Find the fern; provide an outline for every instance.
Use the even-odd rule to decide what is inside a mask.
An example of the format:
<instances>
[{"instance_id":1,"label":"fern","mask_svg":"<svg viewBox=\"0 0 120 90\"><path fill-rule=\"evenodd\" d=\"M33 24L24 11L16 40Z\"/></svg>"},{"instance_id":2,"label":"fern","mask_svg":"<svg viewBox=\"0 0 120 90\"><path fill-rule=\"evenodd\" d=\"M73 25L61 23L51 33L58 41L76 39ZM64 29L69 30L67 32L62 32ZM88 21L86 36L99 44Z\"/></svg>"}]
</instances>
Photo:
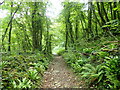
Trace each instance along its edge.
<instances>
[{"instance_id":1,"label":"fern","mask_svg":"<svg viewBox=\"0 0 120 90\"><path fill-rule=\"evenodd\" d=\"M83 65L85 66L81 69L83 69L82 73L81 73L83 78L85 78L87 79L85 80L91 84L93 83L96 84L98 83L102 80L103 76L102 74L105 72L101 69L103 69L103 66L101 65L96 66L96 67L90 64L85 64L87 65Z\"/></svg>"},{"instance_id":2,"label":"fern","mask_svg":"<svg viewBox=\"0 0 120 90\"><path fill-rule=\"evenodd\" d=\"M32 82L26 78L21 79L23 80L17 79L18 80L14 80L10 83L13 85L13 88L31 88Z\"/></svg>"}]
</instances>

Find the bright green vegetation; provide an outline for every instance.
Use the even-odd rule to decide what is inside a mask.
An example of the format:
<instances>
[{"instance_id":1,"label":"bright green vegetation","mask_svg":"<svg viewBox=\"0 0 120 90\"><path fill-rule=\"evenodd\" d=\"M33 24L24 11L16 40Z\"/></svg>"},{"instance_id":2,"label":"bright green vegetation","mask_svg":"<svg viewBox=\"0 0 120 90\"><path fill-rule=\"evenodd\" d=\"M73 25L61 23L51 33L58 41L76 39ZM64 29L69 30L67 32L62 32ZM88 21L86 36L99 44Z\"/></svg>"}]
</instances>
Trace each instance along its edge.
<instances>
[{"instance_id":1,"label":"bright green vegetation","mask_svg":"<svg viewBox=\"0 0 120 90\"><path fill-rule=\"evenodd\" d=\"M2 72L2 82L0 87L4 89L23 88L40 88L41 84L42 77L45 70L47 70L49 64L51 59L52 59L51 42L50 43L51 37L51 33L49 33L50 22L49 18L47 18L45 14L46 10L46 2L2 2L4 3L0 6L2 10L6 10L8 13L6 17L1 19L1 29L0 27L2 37L0 37L0 38L2 41L2 48L1 46L2 52L1 50L2 57L2 61L0 64L0 69Z\"/></svg>"},{"instance_id":2,"label":"bright green vegetation","mask_svg":"<svg viewBox=\"0 0 120 90\"><path fill-rule=\"evenodd\" d=\"M62 55L67 63L80 78L80 79L85 81L86 87L92 87L100 89L120 89L120 2L90 2L86 3L74 2L67 0L67 2L62 2L63 9L58 18L49 18L46 14L50 4L47 0L43 2L6 2L0 3L0 8L8 12L7 16L3 18L0 18L1 22L0 25L1 35L0 39L2 40L1 46L2 62L1 61L0 66L2 73L2 83L0 87L4 88L38 88L40 87L43 74L44 71L47 70L49 64L52 58L52 53L58 53L58 55Z\"/></svg>"},{"instance_id":3,"label":"bright green vegetation","mask_svg":"<svg viewBox=\"0 0 120 90\"><path fill-rule=\"evenodd\" d=\"M64 8L61 15L63 22L59 22L63 23L65 30L63 34L65 38L65 50L61 49L58 53L58 55L62 55L66 61L67 63L80 78L80 79L85 81L86 87L92 87L100 89L119 89L120 87L120 37L120 7L119 9L120 3L118 2L89 2L88 5L88 10L84 9L85 4L78 3L74 2L65 2L64 4Z\"/></svg>"},{"instance_id":4,"label":"bright green vegetation","mask_svg":"<svg viewBox=\"0 0 120 90\"><path fill-rule=\"evenodd\" d=\"M99 41L87 43L82 47L83 45L80 46L79 50L74 51L70 50L67 52L63 54L63 56L66 61L70 67L72 67L74 72L79 76L81 80L85 80L87 86L89 87L93 87L97 88L106 89L120 88L120 77L119 79L120 73L120 67L119 69L120 63L120 59L118 49L118 42L106 42L106 40L101 40L103 41Z\"/></svg>"},{"instance_id":5,"label":"bright green vegetation","mask_svg":"<svg viewBox=\"0 0 120 90\"><path fill-rule=\"evenodd\" d=\"M26 53L19 55L3 55L2 60L2 62L0 66L0 69L2 69L2 85L1 87L5 89L20 88L39 88L41 83L42 77L45 70L47 70L48 66L48 65L50 61L51 56L48 57L43 54L37 52L33 54L30 54Z\"/></svg>"}]
</instances>

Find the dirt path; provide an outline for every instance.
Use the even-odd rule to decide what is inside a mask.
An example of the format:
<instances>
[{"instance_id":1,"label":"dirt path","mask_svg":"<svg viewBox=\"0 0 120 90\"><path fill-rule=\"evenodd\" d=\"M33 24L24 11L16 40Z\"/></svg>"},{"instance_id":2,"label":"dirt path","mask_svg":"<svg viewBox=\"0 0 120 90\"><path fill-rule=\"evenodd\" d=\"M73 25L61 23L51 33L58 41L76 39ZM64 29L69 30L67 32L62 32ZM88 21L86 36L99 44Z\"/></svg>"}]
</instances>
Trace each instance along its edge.
<instances>
[{"instance_id":1,"label":"dirt path","mask_svg":"<svg viewBox=\"0 0 120 90\"><path fill-rule=\"evenodd\" d=\"M83 83L79 81L78 83L77 78L73 73L67 66L65 62L61 56L55 56L54 60L52 61L50 65L48 70L44 73L43 82L42 88L78 88L76 87L82 88L80 84Z\"/></svg>"}]
</instances>

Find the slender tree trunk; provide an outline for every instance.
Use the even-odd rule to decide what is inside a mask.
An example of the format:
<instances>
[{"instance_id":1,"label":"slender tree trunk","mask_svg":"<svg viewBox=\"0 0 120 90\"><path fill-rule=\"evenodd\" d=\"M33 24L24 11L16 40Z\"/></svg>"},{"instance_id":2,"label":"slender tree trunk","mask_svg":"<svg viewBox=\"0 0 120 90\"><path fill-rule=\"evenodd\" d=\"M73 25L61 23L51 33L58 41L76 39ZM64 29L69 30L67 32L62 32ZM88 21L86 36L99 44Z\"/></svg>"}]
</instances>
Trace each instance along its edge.
<instances>
[{"instance_id":1,"label":"slender tree trunk","mask_svg":"<svg viewBox=\"0 0 120 90\"><path fill-rule=\"evenodd\" d=\"M38 47L41 52L42 50L42 34L43 30L42 23L42 18L41 20L42 16L38 14L38 19L39 17L38 24L39 34L38 38L39 36L38 40L39 44L39 47Z\"/></svg>"},{"instance_id":2,"label":"slender tree trunk","mask_svg":"<svg viewBox=\"0 0 120 90\"><path fill-rule=\"evenodd\" d=\"M116 19L116 10L113 10L113 18ZM114 1L113 8L116 8L117 7L117 3L115 2ZM116 1L117 0L115 0L115 1Z\"/></svg>"},{"instance_id":3,"label":"slender tree trunk","mask_svg":"<svg viewBox=\"0 0 120 90\"><path fill-rule=\"evenodd\" d=\"M20 3L17 8L16 10L13 14L9 22L5 31L4 35L2 35L2 43L4 41L6 34L11 23L14 17L14 16L18 10L21 4L22 3Z\"/></svg>"},{"instance_id":4,"label":"slender tree trunk","mask_svg":"<svg viewBox=\"0 0 120 90\"><path fill-rule=\"evenodd\" d=\"M76 22L75 33L75 49L77 49L78 41L78 33L79 23L78 18L76 18Z\"/></svg>"},{"instance_id":5,"label":"slender tree trunk","mask_svg":"<svg viewBox=\"0 0 120 90\"><path fill-rule=\"evenodd\" d=\"M98 32L97 23L96 21L95 26L96 36L98 36Z\"/></svg>"},{"instance_id":6,"label":"slender tree trunk","mask_svg":"<svg viewBox=\"0 0 120 90\"><path fill-rule=\"evenodd\" d=\"M101 2L101 6L105 16L107 22L109 22L109 17L108 19L107 13L105 9L104 4L105 3Z\"/></svg>"},{"instance_id":7,"label":"slender tree trunk","mask_svg":"<svg viewBox=\"0 0 120 90\"><path fill-rule=\"evenodd\" d=\"M70 36L70 40L73 47L74 41L73 33L72 26L70 19L70 15L69 13L67 21L68 27L67 27L69 31Z\"/></svg>"},{"instance_id":8,"label":"slender tree trunk","mask_svg":"<svg viewBox=\"0 0 120 90\"><path fill-rule=\"evenodd\" d=\"M37 45L37 41L36 36L37 38L36 30L37 32L36 27L36 23L37 25L36 20L36 15L37 9L36 11L37 7L37 2L35 2L33 3L34 7L35 8L31 8L33 9L32 12L32 40L33 46L33 50L34 52L37 48L38 43Z\"/></svg>"},{"instance_id":9,"label":"slender tree trunk","mask_svg":"<svg viewBox=\"0 0 120 90\"><path fill-rule=\"evenodd\" d=\"M85 34L85 30L82 20L80 19L81 25L82 25L83 35L84 33ZM85 35L84 35L84 36L85 36Z\"/></svg>"},{"instance_id":10,"label":"slender tree trunk","mask_svg":"<svg viewBox=\"0 0 120 90\"><path fill-rule=\"evenodd\" d=\"M49 35L49 53L52 54L52 52L51 41L52 35Z\"/></svg>"},{"instance_id":11,"label":"slender tree trunk","mask_svg":"<svg viewBox=\"0 0 120 90\"><path fill-rule=\"evenodd\" d=\"M117 11L118 15L118 19L120 23L120 10ZM118 3L118 6L120 6L120 0Z\"/></svg>"},{"instance_id":12,"label":"slender tree trunk","mask_svg":"<svg viewBox=\"0 0 120 90\"><path fill-rule=\"evenodd\" d=\"M80 21L76 20L76 24L75 33L75 38L76 42L78 39L78 30L79 26L78 28L79 24L79 22Z\"/></svg>"},{"instance_id":13,"label":"slender tree trunk","mask_svg":"<svg viewBox=\"0 0 120 90\"><path fill-rule=\"evenodd\" d=\"M46 41L46 52L50 53L49 52L49 27L48 22L46 22L47 24L47 28Z\"/></svg>"},{"instance_id":14,"label":"slender tree trunk","mask_svg":"<svg viewBox=\"0 0 120 90\"><path fill-rule=\"evenodd\" d=\"M12 26L12 22L11 20L10 27L8 40L8 51L11 51L11 38ZM11 19L12 17L13 12L12 14L13 11L12 9L13 7L13 2L11 2Z\"/></svg>"},{"instance_id":15,"label":"slender tree trunk","mask_svg":"<svg viewBox=\"0 0 120 90\"><path fill-rule=\"evenodd\" d=\"M112 6L112 2L109 2L110 7L111 19L112 21L113 17L113 13Z\"/></svg>"},{"instance_id":16,"label":"slender tree trunk","mask_svg":"<svg viewBox=\"0 0 120 90\"><path fill-rule=\"evenodd\" d=\"M83 14L81 10L80 15L80 21L82 26L83 32L83 36L86 37L88 36L85 34L87 34L87 30L85 29L86 25L86 22Z\"/></svg>"},{"instance_id":17,"label":"slender tree trunk","mask_svg":"<svg viewBox=\"0 0 120 90\"><path fill-rule=\"evenodd\" d=\"M103 15L100 10L101 10L100 7L99 2L97 2L98 13L101 19L102 23L103 26L105 23L106 23L102 15Z\"/></svg>"},{"instance_id":18,"label":"slender tree trunk","mask_svg":"<svg viewBox=\"0 0 120 90\"><path fill-rule=\"evenodd\" d=\"M64 35L66 35L65 48L66 52L68 49L68 30L67 21L66 24L66 34Z\"/></svg>"},{"instance_id":19,"label":"slender tree trunk","mask_svg":"<svg viewBox=\"0 0 120 90\"><path fill-rule=\"evenodd\" d=\"M90 34L92 38L94 35L93 36L92 25L92 4L91 3L93 2L89 2L89 6L88 15L88 30L87 34L88 32L88 37L86 38L90 38Z\"/></svg>"},{"instance_id":20,"label":"slender tree trunk","mask_svg":"<svg viewBox=\"0 0 120 90\"><path fill-rule=\"evenodd\" d=\"M92 5L93 14L100 27L102 26L99 19L98 19L96 14L95 11L94 5L91 3Z\"/></svg>"}]
</instances>

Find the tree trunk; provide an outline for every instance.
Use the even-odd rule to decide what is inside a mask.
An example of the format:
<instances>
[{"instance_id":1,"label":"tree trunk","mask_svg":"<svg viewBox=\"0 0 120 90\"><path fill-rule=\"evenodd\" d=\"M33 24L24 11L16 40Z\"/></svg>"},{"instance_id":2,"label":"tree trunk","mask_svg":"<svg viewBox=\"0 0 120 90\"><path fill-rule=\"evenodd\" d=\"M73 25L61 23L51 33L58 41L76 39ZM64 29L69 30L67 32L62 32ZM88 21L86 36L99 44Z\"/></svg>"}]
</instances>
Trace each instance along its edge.
<instances>
[{"instance_id":1,"label":"tree trunk","mask_svg":"<svg viewBox=\"0 0 120 90\"><path fill-rule=\"evenodd\" d=\"M109 2L110 7L111 19L112 21L113 17L113 13L112 6L112 2Z\"/></svg>"},{"instance_id":2,"label":"tree trunk","mask_svg":"<svg viewBox=\"0 0 120 90\"><path fill-rule=\"evenodd\" d=\"M37 33L36 26L37 28L36 23L37 25L36 18L37 6L37 2L35 2L33 3L34 7L35 8L31 8L33 9L32 12L32 37L33 47L33 51L34 51L39 48L37 48L38 44L37 39L38 35L37 37Z\"/></svg>"},{"instance_id":3,"label":"tree trunk","mask_svg":"<svg viewBox=\"0 0 120 90\"><path fill-rule=\"evenodd\" d=\"M70 40L73 47L74 41L73 33L72 29L72 25L70 19L70 13L69 13L67 21L68 27L67 26L70 36Z\"/></svg>"},{"instance_id":4,"label":"tree trunk","mask_svg":"<svg viewBox=\"0 0 120 90\"><path fill-rule=\"evenodd\" d=\"M103 26L105 23L106 23L102 15L103 15L100 10L100 6L98 1L97 3L98 13L101 19L102 23Z\"/></svg>"},{"instance_id":5,"label":"tree trunk","mask_svg":"<svg viewBox=\"0 0 120 90\"><path fill-rule=\"evenodd\" d=\"M66 34L64 35L66 35L65 48L66 52L68 49L68 26L66 21Z\"/></svg>"},{"instance_id":6,"label":"tree trunk","mask_svg":"<svg viewBox=\"0 0 120 90\"><path fill-rule=\"evenodd\" d=\"M94 6L91 2L92 6L93 14L100 27L102 26L98 18L97 19L97 15L96 15Z\"/></svg>"},{"instance_id":7,"label":"tree trunk","mask_svg":"<svg viewBox=\"0 0 120 90\"><path fill-rule=\"evenodd\" d=\"M92 38L93 37L92 24L92 2L89 2L89 6L87 7L89 7L88 12L88 30L87 34L88 32L88 37L86 38L90 38L90 34Z\"/></svg>"},{"instance_id":8,"label":"tree trunk","mask_svg":"<svg viewBox=\"0 0 120 90\"><path fill-rule=\"evenodd\" d=\"M12 26L12 20L11 20L9 33L8 42L8 50L10 53L11 49L11 38ZM13 11L12 9L13 7L13 2L11 2L11 19L12 17L13 12L12 14Z\"/></svg>"},{"instance_id":9,"label":"tree trunk","mask_svg":"<svg viewBox=\"0 0 120 90\"><path fill-rule=\"evenodd\" d=\"M78 28L79 24L79 22L80 21L76 20L76 24L75 33L75 38L76 42L78 39L78 30L79 26Z\"/></svg>"},{"instance_id":10,"label":"tree trunk","mask_svg":"<svg viewBox=\"0 0 120 90\"><path fill-rule=\"evenodd\" d=\"M116 10L113 10L113 19L116 19ZM117 3L115 2L114 1L113 8L116 8L117 7ZM117 0L115 0L115 1L116 1Z\"/></svg>"},{"instance_id":11,"label":"tree trunk","mask_svg":"<svg viewBox=\"0 0 120 90\"><path fill-rule=\"evenodd\" d=\"M106 10L105 9L104 4L105 3L101 2L101 6L105 16L107 22L109 22L109 21Z\"/></svg>"},{"instance_id":12,"label":"tree trunk","mask_svg":"<svg viewBox=\"0 0 120 90\"><path fill-rule=\"evenodd\" d=\"M14 16L18 10L21 4L21 2L18 6L18 8L16 10L13 14L9 22L5 31L4 35L2 35L2 43L4 41L6 34L11 23L14 17Z\"/></svg>"}]
</instances>

